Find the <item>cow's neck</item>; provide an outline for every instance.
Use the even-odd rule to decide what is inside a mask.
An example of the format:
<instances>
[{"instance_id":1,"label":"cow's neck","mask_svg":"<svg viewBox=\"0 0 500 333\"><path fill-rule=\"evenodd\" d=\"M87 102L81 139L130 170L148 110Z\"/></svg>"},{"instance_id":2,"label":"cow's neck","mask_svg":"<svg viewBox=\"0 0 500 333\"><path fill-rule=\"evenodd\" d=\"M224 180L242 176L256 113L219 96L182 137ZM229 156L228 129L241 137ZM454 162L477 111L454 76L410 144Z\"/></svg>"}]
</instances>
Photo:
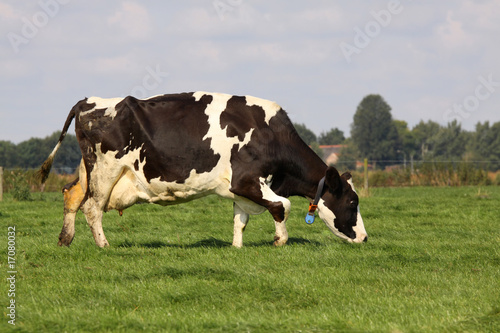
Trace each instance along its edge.
<instances>
[{"instance_id":1,"label":"cow's neck","mask_svg":"<svg viewBox=\"0 0 500 333\"><path fill-rule=\"evenodd\" d=\"M317 154L313 152L308 146L301 149L297 149L294 158L295 161L292 161L285 167L286 171L283 180L276 189L276 191L279 195L288 196L301 196L311 199L315 197L318 187L319 182L325 175L327 166Z\"/></svg>"}]
</instances>

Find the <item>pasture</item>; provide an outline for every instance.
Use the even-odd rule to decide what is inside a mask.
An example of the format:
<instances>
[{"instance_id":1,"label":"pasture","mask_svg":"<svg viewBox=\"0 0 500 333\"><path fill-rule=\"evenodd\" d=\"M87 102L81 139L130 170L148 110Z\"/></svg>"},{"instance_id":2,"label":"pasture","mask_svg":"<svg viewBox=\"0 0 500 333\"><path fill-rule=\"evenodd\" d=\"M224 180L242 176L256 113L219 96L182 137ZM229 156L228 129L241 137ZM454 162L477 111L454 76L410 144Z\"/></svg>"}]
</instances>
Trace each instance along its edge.
<instances>
[{"instance_id":1,"label":"pasture","mask_svg":"<svg viewBox=\"0 0 500 333\"><path fill-rule=\"evenodd\" d=\"M288 245L278 248L272 246L274 226L269 213L251 217L244 235L244 248L232 248L232 202L210 197L179 206L137 205L126 210L121 218L115 210L104 215L103 226L111 248L97 248L82 213L77 214L76 236L70 248L57 248L58 235L62 226L62 195L58 193L33 194L31 202L16 202L8 195L0 202L1 244L7 248L7 226L16 227L16 326L8 324L7 309L9 284L3 277L0 285L3 314L0 332L39 332L332 332L500 332L500 187L415 187L371 189L371 197L361 199L360 207L369 237L368 243L354 245L345 243L333 235L319 218L310 226L303 221L308 205L306 199L292 198L292 213L287 225L290 239ZM4 278L8 271L6 251L2 251L1 268Z\"/></svg>"}]
</instances>

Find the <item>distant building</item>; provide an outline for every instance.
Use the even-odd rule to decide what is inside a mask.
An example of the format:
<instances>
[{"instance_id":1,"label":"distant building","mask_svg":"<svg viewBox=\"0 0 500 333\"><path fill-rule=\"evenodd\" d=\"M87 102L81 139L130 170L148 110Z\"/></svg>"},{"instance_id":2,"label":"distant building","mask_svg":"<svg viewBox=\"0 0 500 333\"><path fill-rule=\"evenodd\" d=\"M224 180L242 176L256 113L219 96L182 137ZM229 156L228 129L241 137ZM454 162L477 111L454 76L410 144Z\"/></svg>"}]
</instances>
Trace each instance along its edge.
<instances>
[{"instance_id":1,"label":"distant building","mask_svg":"<svg viewBox=\"0 0 500 333\"><path fill-rule=\"evenodd\" d=\"M320 145L319 147L323 153L322 157L326 164L329 165L334 165L338 162L341 150L345 147L347 146L345 145Z\"/></svg>"}]
</instances>

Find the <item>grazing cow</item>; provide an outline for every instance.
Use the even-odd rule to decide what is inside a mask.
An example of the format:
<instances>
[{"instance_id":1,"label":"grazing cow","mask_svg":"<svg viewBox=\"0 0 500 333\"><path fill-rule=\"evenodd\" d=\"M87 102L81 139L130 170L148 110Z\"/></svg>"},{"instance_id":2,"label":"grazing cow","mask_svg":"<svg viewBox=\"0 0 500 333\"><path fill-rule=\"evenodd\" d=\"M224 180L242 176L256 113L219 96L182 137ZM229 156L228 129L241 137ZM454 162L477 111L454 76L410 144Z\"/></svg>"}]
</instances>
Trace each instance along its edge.
<instances>
[{"instance_id":1,"label":"grazing cow","mask_svg":"<svg viewBox=\"0 0 500 333\"><path fill-rule=\"evenodd\" d=\"M76 213L80 208L85 216L98 246L103 247L109 245L102 228L102 213L114 209L120 212L139 201L163 205L178 204L212 194L234 200L234 227L233 246L242 247L242 234L251 215L269 211L274 220L276 231L273 244L284 245L288 238L285 223L289 215L291 205L287 197L295 195L306 197L311 201L309 219L317 208L320 217L334 234L350 242L359 243L368 240L358 206L358 198L349 173L340 174L334 167L328 167L300 138L283 109L276 103L253 97L201 92L153 96L144 100L132 97L105 99L96 97L86 98L78 102L70 111L57 145L39 171L43 183L50 170L53 159L74 117L77 138L82 152L82 161L79 171L79 179L64 188L64 222L58 245L70 245L76 232L74 226Z\"/></svg>"}]
</instances>

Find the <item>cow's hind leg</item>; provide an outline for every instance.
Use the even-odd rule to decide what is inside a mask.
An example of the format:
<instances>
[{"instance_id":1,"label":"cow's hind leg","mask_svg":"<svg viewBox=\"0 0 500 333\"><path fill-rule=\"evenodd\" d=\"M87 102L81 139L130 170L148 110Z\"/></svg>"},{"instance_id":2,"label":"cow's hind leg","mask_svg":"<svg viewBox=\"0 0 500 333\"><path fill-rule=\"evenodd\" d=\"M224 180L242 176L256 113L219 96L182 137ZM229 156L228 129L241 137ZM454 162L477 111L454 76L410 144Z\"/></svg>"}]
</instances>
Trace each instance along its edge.
<instances>
[{"instance_id":1,"label":"cow's hind leg","mask_svg":"<svg viewBox=\"0 0 500 333\"><path fill-rule=\"evenodd\" d=\"M245 229L249 219L249 214L242 210L242 208L236 203L234 203L234 228L233 241L232 245L235 247L240 248L243 246L243 232Z\"/></svg>"},{"instance_id":2,"label":"cow's hind leg","mask_svg":"<svg viewBox=\"0 0 500 333\"><path fill-rule=\"evenodd\" d=\"M64 202L64 219L63 226L61 232L59 236L58 246L69 246L74 238L75 232L75 220L76 214L84 197L84 193L81 184L77 178L76 180L64 186L63 190Z\"/></svg>"},{"instance_id":3,"label":"cow's hind leg","mask_svg":"<svg viewBox=\"0 0 500 333\"><path fill-rule=\"evenodd\" d=\"M99 208L99 207L94 198L90 197L86 201L82 206L81 209L85 216L88 224L92 232L97 246L101 247L110 246L105 236L103 231L102 224L103 210Z\"/></svg>"}]
</instances>

